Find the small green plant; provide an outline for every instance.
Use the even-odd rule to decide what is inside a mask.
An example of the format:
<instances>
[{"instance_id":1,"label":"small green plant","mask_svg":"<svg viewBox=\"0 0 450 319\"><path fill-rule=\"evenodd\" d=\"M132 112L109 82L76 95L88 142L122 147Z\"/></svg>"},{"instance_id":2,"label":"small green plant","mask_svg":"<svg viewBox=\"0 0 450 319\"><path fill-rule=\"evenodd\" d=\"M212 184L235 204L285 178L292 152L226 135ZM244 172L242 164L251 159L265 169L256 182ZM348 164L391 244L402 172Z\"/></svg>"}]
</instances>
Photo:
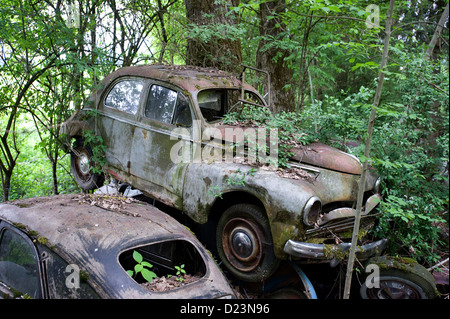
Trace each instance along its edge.
<instances>
[{"instance_id":1,"label":"small green plant","mask_svg":"<svg viewBox=\"0 0 450 319\"><path fill-rule=\"evenodd\" d=\"M236 169L231 176L226 177L224 181L226 185L231 186L245 186L245 178L247 174L247 173L242 172L240 169Z\"/></svg>"},{"instance_id":2,"label":"small green plant","mask_svg":"<svg viewBox=\"0 0 450 319\"><path fill-rule=\"evenodd\" d=\"M209 195L213 196L214 197L220 197L218 198L222 199L223 192L221 187L217 185L215 186L210 187L209 191Z\"/></svg>"},{"instance_id":3,"label":"small green plant","mask_svg":"<svg viewBox=\"0 0 450 319\"><path fill-rule=\"evenodd\" d=\"M158 277L154 272L148 269L153 267L153 265L143 260L143 256L138 252L137 251L133 251L133 258L137 263L134 267L134 271L132 270L127 270L127 273L133 278L135 278L138 273L140 273L144 279L151 283L153 279Z\"/></svg>"},{"instance_id":4,"label":"small green plant","mask_svg":"<svg viewBox=\"0 0 450 319\"><path fill-rule=\"evenodd\" d=\"M227 176L224 180L224 184L228 186L245 186L245 180L246 176L255 176L255 175L258 170L259 169L253 168L245 172L243 172L239 169L233 171L231 176ZM222 187L217 185L215 186L210 187L209 192L210 196L218 197L222 199L223 191Z\"/></svg>"},{"instance_id":5,"label":"small green plant","mask_svg":"<svg viewBox=\"0 0 450 319\"><path fill-rule=\"evenodd\" d=\"M181 281L180 282L184 281L183 275L187 273L186 272L184 268L186 266L183 264L179 266L175 266L175 270L177 270L176 275L177 276L179 277L175 280Z\"/></svg>"}]
</instances>

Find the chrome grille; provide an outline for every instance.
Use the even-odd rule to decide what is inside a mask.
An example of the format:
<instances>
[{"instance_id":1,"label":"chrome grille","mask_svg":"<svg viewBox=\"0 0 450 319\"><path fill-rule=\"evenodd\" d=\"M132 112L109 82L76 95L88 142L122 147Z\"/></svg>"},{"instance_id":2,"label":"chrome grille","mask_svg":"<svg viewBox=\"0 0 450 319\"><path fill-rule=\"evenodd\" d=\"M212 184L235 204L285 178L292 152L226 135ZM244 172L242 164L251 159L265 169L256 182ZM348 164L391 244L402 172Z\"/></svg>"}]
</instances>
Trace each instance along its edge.
<instances>
[{"instance_id":1,"label":"chrome grille","mask_svg":"<svg viewBox=\"0 0 450 319\"><path fill-rule=\"evenodd\" d=\"M306 230L306 238L317 237L329 237L348 230L353 230L355 218L347 218L346 219L338 221L331 222L325 225L315 228ZM374 222L376 214L372 214L374 215L361 216L361 227L365 227L369 226Z\"/></svg>"}]
</instances>

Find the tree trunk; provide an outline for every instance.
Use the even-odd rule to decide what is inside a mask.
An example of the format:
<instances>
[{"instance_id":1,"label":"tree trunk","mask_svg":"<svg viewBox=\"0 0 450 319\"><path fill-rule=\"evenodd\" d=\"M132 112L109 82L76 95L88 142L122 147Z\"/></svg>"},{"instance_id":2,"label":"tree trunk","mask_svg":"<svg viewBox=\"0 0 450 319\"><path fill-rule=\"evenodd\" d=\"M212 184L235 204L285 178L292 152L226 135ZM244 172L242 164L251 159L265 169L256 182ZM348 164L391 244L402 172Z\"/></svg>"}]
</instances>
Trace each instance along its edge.
<instances>
[{"instance_id":1,"label":"tree trunk","mask_svg":"<svg viewBox=\"0 0 450 319\"><path fill-rule=\"evenodd\" d=\"M281 49L271 44L273 38L277 38L284 30L285 26L278 15L284 11L286 6L285 0L274 0L276 1L265 2L260 4L259 12L260 16L260 35L262 36L257 53L257 67L268 72L269 72L271 81L270 85L271 99L271 110L276 113L283 111L295 111L295 96L293 90L288 87L293 85L293 79L294 70L289 68L285 60L290 54L289 50ZM268 91L267 83L264 83L264 92Z\"/></svg>"},{"instance_id":2,"label":"tree trunk","mask_svg":"<svg viewBox=\"0 0 450 319\"><path fill-rule=\"evenodd\" d=\"M430 59L433 57L433 53L438 40L441 35L444 25L447 20L449 16L449 4L448 2L443 13L438 23L438 25L430 42L428 48L426 52L426 57Z\"/></svg>"},{"instance_id":3,"label":"tree trunk","mask_svg":"<svg viewBox=\"0 0 450 319\"><path fill-rule=\"evenodd\" d=\"M7 171L2 171L2 188L3 196L2 201L4 202L8 201L10 193L11 181L13 169L15 167L12 167L12 169Z\"/></svg>"},{"instance_id":4,"label":"tree trunk","mask_svg":"<svg viewBox=\"0 0 450 319\"><path fill-rule=\"evenodd\" d=\"M205 67L214 67L237 74L241 72L242 68L240 67L242 59L240 40L232 38L225 30L220 35L218 31L211 32L208 26L223 25L232 25L236 23L233 14L226 15L230 6L237 6L240 0L222 0L219 5L218 2L213 0L185 0L186 14L188 21L201 28L205 26L204 35L207 35L203 40L195 37L189 38L187 42L186 64Z\"/></svg>"},{"instance_id":5,"label":"tree trunk","mask_svg":"<svg viewBox=\"0 0 450 319\"><path fill-rule=\"evenodd\" d=\"M2 180L3 200L4 202L8 201L10 193L11 181L14 169L16 165L18 156L19 156L20 152L17 147L16 141L16 137L15 122L18 111L19 104L24 95L26 90L29 88L28 84L29 82L30 87L32 82L29 81L25 87L19 95L18 98L13 106L6 125L3 135L0 135L0 149L4 158L0 157L0 167ZM11 133L12 143L8 138Z\"/></svg>"},{"instance_id":6,"label":"tree trunk","mask_svg":"<svg viewBox=\"0 0 450 319\"><path fill-rule=\"evenodd\" d=\"M437 146L438 138L444 134L444 132L436 127L436 123L440 122L440 118L439 114L441 113L439 110L441 106L441 102L436 100L432 102L432 112L429 113L430 119L433 124L434 128L427 136L425 139L425 145L427 145L426 151L427 155L431 158L435 158L440 156ZM440 46L437 45L439 38L441 37L442 31L449 16L449 4L448 2L441 16L432 38L428 46L427 50L425 54L425 58L432 61L437 61L439 56L441 53ZM439 171L439 168L434 165L429 165L426 169L426 175L431 176L435 175L430 172ZM441 71L441 68L439 64L436 63L433 68L433 73L438 75Z\"/></svg>"},{"instance_id":7,"label":"tree trunk","mask_svg":"<svg viewBox=\"0 0 450 319\"><path fill-rule=\"evenodd\" d=\"M55 147L55 154L54 158L51 159L52 173L52 191L54 195L58 195L59 194L58 185L57 167L58 161L58 147Z\"/></svg>"}]
</instances>

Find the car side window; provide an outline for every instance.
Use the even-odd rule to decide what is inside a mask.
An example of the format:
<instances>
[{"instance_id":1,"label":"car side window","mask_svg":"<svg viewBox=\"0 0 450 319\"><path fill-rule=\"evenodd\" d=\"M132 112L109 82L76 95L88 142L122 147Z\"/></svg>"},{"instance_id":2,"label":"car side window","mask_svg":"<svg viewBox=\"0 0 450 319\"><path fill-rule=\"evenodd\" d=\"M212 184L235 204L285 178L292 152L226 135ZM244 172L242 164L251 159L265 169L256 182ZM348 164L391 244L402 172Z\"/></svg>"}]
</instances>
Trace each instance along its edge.
<instances>
[{"instance_id":1,"label":"car side window","mask_svg":"<svg viewBox=\"0 0 450 319\"><path fill-rule=\"evenodd\" d=\"M40 277L38 263L38 258L32 245L25 238L14 232L8 229L4 229L0 236L0 281L8 285L22 294L27 294L31 297L36 299L41 297Z\"/></svg>"},{"instance_id":2,"label":"car side window","mask_svg":"<svg viewBox=\"0 0 450 319\"><path fill-rule=\"evenodd\" d=\"M145 83L143 80L135 79L127 79L116 83L110 91L104 101L104 105L110 108L117 109L117 110L132 114L136 114L137 112L140 100Z\"/></svg>"},{"instance_id":3,"label":"car side window","mask_svg":"<svg viewBox=\"0 0 450 319\"><path fill-rule=\"evenodd\" d=\"M180 93L179 92L172 123L175 125L185 127L191 127L192 125L192 116L188 101L186 97L182 94Z\"/></svg>"},{"instance_id":4,"label":"car side window","mask_svg":"<svg viewBox=\"0 0 450 319\"><path fill-rule=\"evenodd\" d=\"M152 85L145 110L145 117L156 120L164 123L171 124L174 110L177 99L177 92L159 85Z\"/></svg>"},{"instance_id":5,"label":"car side window","mask_svg":"<svg viewBox=\"0 0 450 319\"><path fill-rule=\"evenodd\" d=\"M199 106L203 116L207 122L211 122L216 121L222 118L226 111L226 90L205 90L199 92L198 96L198 100Z\"/></svg>"},{"instance_id":6,"label":"car side window","mask_svg":"<svg viewBox=\"0 0 450 319\"><path fill-rule=\"evenodd\" d=\"M49 297L52 299L96 299L100 298L98 294L95 291L86 281L90 276L87 272L80 269L78 265L70 265L62 258L54 252L43 245L40 249L45 252L47 256L44 260L45 268L46 266L47 281L49 289ZM74 267L78 267L78 277ZM78 285L74 285L76 281ZM68 285L68 280L71 285Z\"/></svg>"}]
</instances>

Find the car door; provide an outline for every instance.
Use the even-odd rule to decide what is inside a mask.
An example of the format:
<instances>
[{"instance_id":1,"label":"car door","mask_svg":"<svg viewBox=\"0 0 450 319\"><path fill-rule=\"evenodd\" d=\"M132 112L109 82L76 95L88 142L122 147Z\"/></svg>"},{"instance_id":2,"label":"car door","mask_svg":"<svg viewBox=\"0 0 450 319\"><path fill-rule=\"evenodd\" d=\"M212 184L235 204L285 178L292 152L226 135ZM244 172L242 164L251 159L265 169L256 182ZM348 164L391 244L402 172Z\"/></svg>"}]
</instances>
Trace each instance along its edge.
<instances>
[{"instance_id":1,"label":"car door","mask_svg":"<svg viewBox=\"0 0 450 319\"><path fill-rule=\"evenodd\" d=\"M105 154L108 164L118 170L129 173L130 163L130 152L135 126L138 120L138 110L142 102L147 83L147 79L136 77L121 77L112 83L102 100L100 106L101 114L99 124L99 128L105 147Z\"/></svg>"},{"instance_id":2,"label":"car door","mask_svg":"<svg viewBox=\"0 0 450 319\"><path fill-rule=\"evenodd\" d=\"M189 153L192 139L193 114L189 99L180 91L166 83L153 82L150 87L146 101L143 106L141 120L134 133L130 152L131 164L130 173L140 179L132 185L138 184L140 188L155 196L162 201L181 209L184 172L189 160L182 161L173 158L174 149L177 157L178 151ZM179 147L181 142L183 147Z\"/></svg>"},{"instance_id":3,"label":"car door","mask_svg":"<svg viewBox=\"0 0 450 319\"><path fill-rule=\"evenodd\" d=\"M0 223L0 298L17 298L22 296L26 296L35 299L43 298L44 296L39 257L38 253L34 245L26 235L8 226L4 223Z\"/></svg>"}]
</instances>

